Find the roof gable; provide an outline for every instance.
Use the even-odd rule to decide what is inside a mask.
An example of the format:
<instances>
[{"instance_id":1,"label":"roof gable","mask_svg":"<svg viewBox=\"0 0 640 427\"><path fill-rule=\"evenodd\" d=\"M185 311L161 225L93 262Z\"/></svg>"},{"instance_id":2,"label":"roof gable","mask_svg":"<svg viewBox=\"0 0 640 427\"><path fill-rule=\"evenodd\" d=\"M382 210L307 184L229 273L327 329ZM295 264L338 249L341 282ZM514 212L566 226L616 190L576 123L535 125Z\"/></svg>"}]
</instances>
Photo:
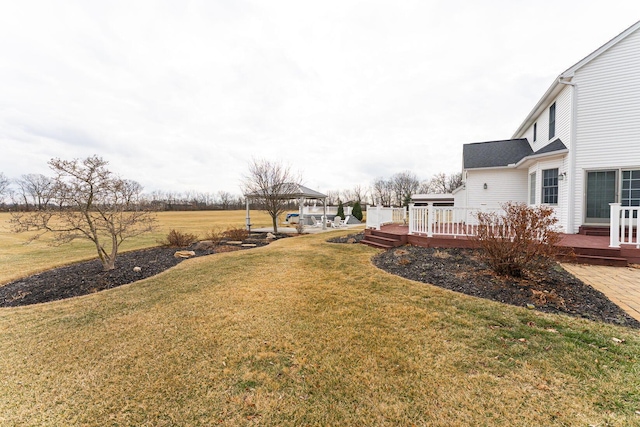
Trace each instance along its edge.
<instances>
[{"instance_id":1,"label":"roof gable","mask_svg":"<svg viewBox=\"0 0 640 427\"><path fill-rule=\"evenodd\" d=\"M640 29L640 20L612 39L560 74L556 79L520 125L511 138L516 138L522 135L532 124L541 111L545 109L552 99L556 97L563 88L566 83L572 78L577 71L613 47L633 33Z\"/></svg>"}]
</instances>

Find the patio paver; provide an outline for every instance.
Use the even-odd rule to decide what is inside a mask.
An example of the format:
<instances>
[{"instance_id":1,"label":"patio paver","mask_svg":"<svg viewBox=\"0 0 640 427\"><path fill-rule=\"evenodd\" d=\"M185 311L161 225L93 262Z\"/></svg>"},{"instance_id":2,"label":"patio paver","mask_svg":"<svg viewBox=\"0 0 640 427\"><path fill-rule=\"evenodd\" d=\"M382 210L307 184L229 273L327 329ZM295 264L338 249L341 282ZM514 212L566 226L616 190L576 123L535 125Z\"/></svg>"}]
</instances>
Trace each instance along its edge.
<instances>
[{"instance_id":1,"label":"patio paver","mask_svg":"<svg viewBox=\"0 0 640 427\"><path fill-rule=\"evenodd\" d=\"M613 302L619 306L635 319L640 320L640 268L626 267L617 267L562 263L562 267L585 283L602 292Z\"/></svg>"}]
</instances>

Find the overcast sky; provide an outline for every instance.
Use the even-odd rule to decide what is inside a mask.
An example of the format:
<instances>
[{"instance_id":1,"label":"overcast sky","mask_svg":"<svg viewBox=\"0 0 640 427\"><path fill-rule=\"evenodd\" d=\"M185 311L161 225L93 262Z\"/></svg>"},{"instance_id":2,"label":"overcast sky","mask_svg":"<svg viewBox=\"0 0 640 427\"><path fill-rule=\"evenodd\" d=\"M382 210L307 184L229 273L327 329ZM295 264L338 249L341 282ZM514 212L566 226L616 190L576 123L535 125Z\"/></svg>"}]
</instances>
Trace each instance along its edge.
<instances>
[{"instance_id":1,"label":"overcast sky","mask_svg":"<svg viewBox=\"0 0 640 427\"><path fill-rule=\"evenodd\" d=\"M216 192L222 190L240 194L240 182L251 158L282 162L301 174L306 185L320 192L369 185L377 178L408 170L424 180L439 172L460 172L462 144L509 138L559 74L640 19L640 1L494 1L398 1L162 0L134 1L0 0L0 172L13 179L28 173L50 174L46 161L54 157L72 159L98 154L110 162L110 168L125 178L138 180L147 190Z\"/></svg>"}]
</instances>

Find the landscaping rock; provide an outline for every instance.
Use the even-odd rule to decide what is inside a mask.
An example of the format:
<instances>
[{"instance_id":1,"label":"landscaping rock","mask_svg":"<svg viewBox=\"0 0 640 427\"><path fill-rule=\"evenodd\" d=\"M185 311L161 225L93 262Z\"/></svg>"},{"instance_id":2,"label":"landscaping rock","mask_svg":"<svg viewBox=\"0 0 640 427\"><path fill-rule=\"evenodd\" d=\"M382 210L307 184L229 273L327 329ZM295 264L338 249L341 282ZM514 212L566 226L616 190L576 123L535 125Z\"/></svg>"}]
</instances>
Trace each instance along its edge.
<instances>
[{"instance_id":1,"label":"landscaping rock","mask_svg":"<svg viewBox=\"0 0 640 427\"><path fill-rule=\"evenodd\" d=\"M197 242L193 248L196 251L204 251L211 250L215 248L215 245L213 241L209 240L205 240L203 241Z\"/></svg>"},{"instance_id":2,"label":"landscaping rock","mask_svg":"<svg viewBox=\"0 0 640 427\"><path fill-rule=\"evenodd\" d=\"M175 258L188 258L192 257L196 255L195 251L176 251L174 255Z\"/></svg>"}]
</instances>

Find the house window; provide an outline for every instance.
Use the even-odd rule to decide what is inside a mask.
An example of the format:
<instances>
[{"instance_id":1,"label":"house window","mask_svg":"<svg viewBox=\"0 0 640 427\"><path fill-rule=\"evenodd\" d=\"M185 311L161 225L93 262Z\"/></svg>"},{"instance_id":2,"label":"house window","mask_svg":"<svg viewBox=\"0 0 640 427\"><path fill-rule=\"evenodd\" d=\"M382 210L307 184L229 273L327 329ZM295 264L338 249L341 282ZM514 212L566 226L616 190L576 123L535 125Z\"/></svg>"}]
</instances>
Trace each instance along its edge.
<instances>
[{"instance_id":1,"label":"house window","mask_svg":"<svg viewBox=\"0 0 640 427\"><path fill-rule=\"evenodd\" d=\"M533 142L536 142L537 138L537 123L534 123L533 128Z\"/></svg>"},{"instance_id":2,"label":"house window","mask_svg":"<svg viewBox=\"0 0 640 427\"><path fill-rule=\"evenodd\" d=\"M556 105L554 102L549 109L549 139L551 139L555 136L556 124Z\"/></svg>"},{"instance_id":3,"label":"house window","mask_svg":"<svg viewBox=\"0 0 640 427\"><path fill-rule=\"evenodd\" d=\"M640 206L640 170L631 170L629 171L622 171L622 185L621 206Z\"/></svg>"},{"instance_id":4,"label":"house window","mask_svg":"<svg viewBox=\"0 0 640 427\"><path fill-rule=\"evenodd\" d=\"M529 202L530 206L535 204L536 194L536 172L534 172L530 174L530 194Z\"/></svg>"},{"instance_id":5,"label":"house window","mask_svg":"<svg viewBox=\"0 0 640 427\"><path fill-rule=\"evenodd\" d=\"M542 203L546 204L550 204L554 205L558 203L558 170L556 167L555 169L542 170Z\"/></svg>"}]
</instances>

